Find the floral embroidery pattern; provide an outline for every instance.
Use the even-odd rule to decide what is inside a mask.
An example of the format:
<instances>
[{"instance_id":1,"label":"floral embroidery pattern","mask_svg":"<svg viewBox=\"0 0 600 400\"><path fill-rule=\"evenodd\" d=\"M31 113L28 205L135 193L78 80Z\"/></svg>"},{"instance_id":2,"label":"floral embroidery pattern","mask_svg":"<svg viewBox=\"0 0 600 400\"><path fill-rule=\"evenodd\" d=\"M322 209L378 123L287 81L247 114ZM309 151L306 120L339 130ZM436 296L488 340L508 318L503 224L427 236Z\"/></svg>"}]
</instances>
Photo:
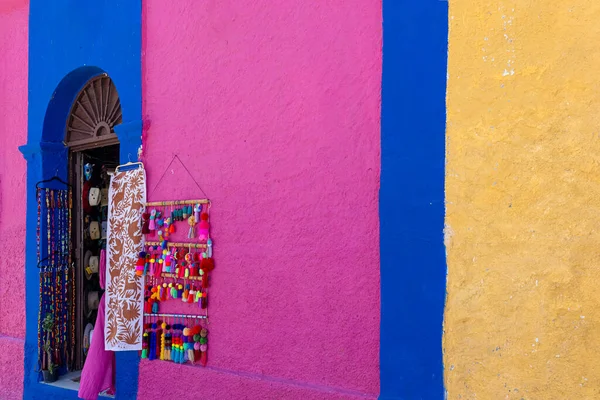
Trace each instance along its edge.
<instances>
[{"instance_id":1,"label":"floral embroidery pattern","mask_svg":"<svg viewBox=\"0 0 600 400\"><path fill-rule=\"evenodd\" d=\"M141 167L134 170L115 173L111 178L109 193L108 223L107 234L107 278L105 295L106 299L105 334L105 349L114 351L141 350L142 346L143 320L143 279L135 276L135 265L139 252L143 251L143 239L141 231L141 217L146 199L145 171Z\"/></svg>"}]
</instances>

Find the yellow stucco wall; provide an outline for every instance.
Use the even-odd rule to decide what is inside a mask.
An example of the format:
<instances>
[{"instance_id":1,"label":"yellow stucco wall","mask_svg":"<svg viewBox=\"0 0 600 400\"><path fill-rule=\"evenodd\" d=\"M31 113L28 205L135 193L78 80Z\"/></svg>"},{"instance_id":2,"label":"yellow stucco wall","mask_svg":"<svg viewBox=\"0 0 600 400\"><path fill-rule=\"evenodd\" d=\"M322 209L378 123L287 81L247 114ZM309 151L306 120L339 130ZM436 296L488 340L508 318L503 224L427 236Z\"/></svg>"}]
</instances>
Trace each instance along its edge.
<instances>
[{"instance_id":1,"label":"yellow stucco wall","mask_svg":"<svg viewBox=\"0 0 600 400\"><path fill-rule=\"evenodd\" d=\"M445 380L449 399L600 399L600 1L596 0L451 0L450 5L446 193L447 206L446 229L448 284L444 341Z\"/></svg>"}]
</instances>

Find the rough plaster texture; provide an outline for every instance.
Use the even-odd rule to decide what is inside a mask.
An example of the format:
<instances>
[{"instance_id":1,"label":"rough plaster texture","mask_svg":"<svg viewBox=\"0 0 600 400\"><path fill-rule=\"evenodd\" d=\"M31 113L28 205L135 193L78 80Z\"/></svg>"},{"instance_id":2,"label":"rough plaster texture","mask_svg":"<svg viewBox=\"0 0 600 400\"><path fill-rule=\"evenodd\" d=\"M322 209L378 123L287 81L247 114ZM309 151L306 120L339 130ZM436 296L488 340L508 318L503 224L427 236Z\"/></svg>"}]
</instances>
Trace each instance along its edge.
<instances>
[{"instance_id":1,"label":"rough plaster texture","mask_svg":"<svg viewBox=\"0 0 600 400\"><path fill-rule=\"evenodd\" d=\"M23 339L4 336L0 336L0 399L5 400L14 400L23 398L23 357L24 353L23 349L24 343Z\"/></svg>"},{"instance_id":2,"label":"rough plaster texture","mask_svg":"<svg viewBox=\"0 0 600 400\"><path fill-rule=\"evenodd\" d=\"M599 357L596 349L600 346L600 292L597 287L598 261L598 203L600 164L600 86L596 75L600 60L600 49L594 39L600 35L600 3L586 0L556 1L477 1L457 0L450 3L450 19L446 187L447 207L448 292L444 338L446 382L449 399L598 399L600 391Z\"/></svg>"},{"instance_id":3,"label":"rough plaster texture","mask_svg":"<svg viewBox=\"0 0 600 400\"><path fill-rule=\"evenodd\" d=\"M11 250L0 253L0 399L16 399L22 397L23 385L23 359L25 328L24 275L25 199L25 161L16 147L26 141L27 129L27 79L28 1L6 1L0 3L0 235L6 248Z\"/></svg>"},{"instance_id":4,"label":"rough plaster texture","mask_svg":"<svg viewBox=\"0 0 600 400\"><path fill-rule=\"evenodd\" d=\"M216 261L210 300L209 368L184 367L162 362L141 363L138 399L168 392L173 399L196 391L205 398L276 398L321 399L362 397L375 398L379 390L379 268L378 195L380 152L381 10L379 2L360 0L342 2L270 1L193 1L166 2L153 0L143 2L143 106L147 130L144 134L143 155L148 172L149 201L202 196L177 160L154 190L173 154L178 154L213 202L212 219Z\"/></svg>"}]
</instances>

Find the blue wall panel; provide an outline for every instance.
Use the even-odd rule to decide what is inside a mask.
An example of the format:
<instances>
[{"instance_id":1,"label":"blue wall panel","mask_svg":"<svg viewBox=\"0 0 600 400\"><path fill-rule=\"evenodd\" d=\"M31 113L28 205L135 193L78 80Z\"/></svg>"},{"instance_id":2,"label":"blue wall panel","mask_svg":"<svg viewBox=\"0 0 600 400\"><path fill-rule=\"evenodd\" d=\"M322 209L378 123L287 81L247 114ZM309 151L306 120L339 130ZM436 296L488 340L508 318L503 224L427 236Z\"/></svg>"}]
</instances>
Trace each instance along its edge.
<instances>
[{"instance_id":1,"label":"blue wall panel","mask_svg":"<svg viewBox=\"0 0 600 400\"><path fill-rule=\"evenodd\" d=\"M448 3L440 0L383 0L383 68L382 91L382 163L380 197L381 273L381 337L380 354L381 376L381 399L430 399L440 400L444 398L442 352L442 332L446 282L446 264L443 240L444 212L445 111L446 75L447 71Z\"/></svg>"},{"instance_id":2,"label":"blue wall panel","mask_svg":"<svg viewBox=\"0 0 600 400\"><path fill-rule=\"evenodd\" d=\"M35 372L37 357L37 319L38 315L39 279L36 264L36 219L35 182L53 176L57 171L66 178L67 153L62 143L64 139L66 116L77 93L90 78L104 72L114 81L120 97L123 114L123 122L118 133L121 145L121 161L135 160L141 141L141 0L101 0L91 1L69 0L30 0L29 40L29 70L28 143L20 148L28 162L28 171L26 261L26 329L24 395L25 399L77 399L77 392L52 387L38 382L39 373ZM117 399L135 399L137 392L138 367L139 361L137 352L118 352L117 357Z\"/></svg>"}]
</instances>

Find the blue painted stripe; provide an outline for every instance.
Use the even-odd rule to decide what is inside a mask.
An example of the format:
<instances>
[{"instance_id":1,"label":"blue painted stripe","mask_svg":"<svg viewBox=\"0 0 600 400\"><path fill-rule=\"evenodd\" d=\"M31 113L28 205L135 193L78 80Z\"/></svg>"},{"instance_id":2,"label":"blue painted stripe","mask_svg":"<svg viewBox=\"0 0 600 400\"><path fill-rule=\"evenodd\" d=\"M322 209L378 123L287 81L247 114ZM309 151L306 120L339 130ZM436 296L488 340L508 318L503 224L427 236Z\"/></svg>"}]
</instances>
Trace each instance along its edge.
<instances>
[{"instance_id":1,"label":"blue painted stripe","mask_svg":"<svg viewBox=\"0 0 600 400\"><path fill-rule=\"evenodd\" d=\"M381 399L432 399L439 400L444 398L442 348L442 333L446 280L446 264L443 237L444 218L445 106L447 64L448 3L437 0L383 0L383 69L382 92L382 161L380 201L381 267L381 344L380 348L381 382Z\"/></svg>"}]
</instances>

